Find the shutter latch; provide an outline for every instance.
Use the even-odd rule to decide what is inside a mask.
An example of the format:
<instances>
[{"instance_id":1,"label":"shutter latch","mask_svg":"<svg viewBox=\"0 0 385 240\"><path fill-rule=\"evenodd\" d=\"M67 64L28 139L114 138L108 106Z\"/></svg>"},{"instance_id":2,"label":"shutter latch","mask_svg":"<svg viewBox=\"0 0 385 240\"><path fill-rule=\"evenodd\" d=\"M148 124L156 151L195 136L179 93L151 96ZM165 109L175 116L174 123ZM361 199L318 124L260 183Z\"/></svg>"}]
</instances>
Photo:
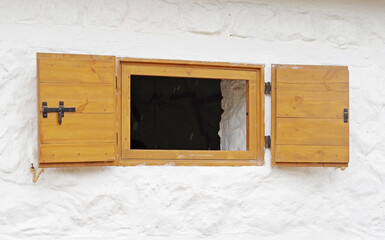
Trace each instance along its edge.
<instances>
[{"instance_id":1,"label":"shutter latch","mask_svg":"<svg viewBox=\"0 0 385 240\"><path fill-rule=\"evenodd\" d=\"M47 106L47 102L42 102L43 112L42 111L43 117L43 118L47 118L48 117L47 113L53 112L57 112L58 114L58 122L61 126L62 120L62 119L64 116L64 112L75 112L75 107L69 107L69 108L64 107L64 101L59 101L59 107L57 108L48 108Z\"/></svg>"},{"instance_id":2,"label":"shutter latch","mask_svg":"<svg viewBox=\"0 0 385 240\"><path fill-rule=\"evenodd\" d=\"M265 136L265 148L271 148L271 137L269 136Z\"/></svg>"},{"instance_id":3,"label":"shutter latch","mask_svg":"<svg viewBox=\"0 0 385 240\"><path fill-rule=\"evenodd\" d=\"M269 82L265 82L265 94L271 94L271 83Z\"/></svg>"},{"instance_id":4,"label":"shutter latch","mask_svg":"<svg viewBox=\"0 0 385 240\"><path fill-rule=\"evenodd\" d=\"M344 110L344 123L347 123L348 121L348 117L349 113L348 115L348 110L346 107Z\"/></svg>"}]
</instances>

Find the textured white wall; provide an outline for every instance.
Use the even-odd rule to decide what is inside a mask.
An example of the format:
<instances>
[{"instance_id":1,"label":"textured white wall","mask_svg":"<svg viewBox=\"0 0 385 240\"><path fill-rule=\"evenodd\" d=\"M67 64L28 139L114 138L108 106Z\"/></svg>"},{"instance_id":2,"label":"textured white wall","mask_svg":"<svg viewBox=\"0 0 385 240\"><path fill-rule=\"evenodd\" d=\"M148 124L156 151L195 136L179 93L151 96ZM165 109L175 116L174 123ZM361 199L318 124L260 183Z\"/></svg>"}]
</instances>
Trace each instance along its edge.
<instances>
[{"instance_id":1,"label":"textured white wall","mask_svg":"<svg viewBox=\"0 0 385 240\"><path fill-rule=\"evenodd\" d=\"M183 1L170 0L102 1L34 1L0 0L0 239L272 239L385 239L385 44L385 3L381 1L338 0L334 1L281 0ZM48 169L36 184L32 183L28 165L36 160L36 83L35 52L51 52L101 54L134 57L254 63L266 64L266 81L270 81L270 63L304 64L327 64L348 65L350 70L350 166L344 171L332 168L271 168L270 154L267 150L265 165L258 167L175 167L169 166L147 167L119 167L64 169ZM270 98L266 97L266 132L270 133Z\"/></svg>"}]
</instances>

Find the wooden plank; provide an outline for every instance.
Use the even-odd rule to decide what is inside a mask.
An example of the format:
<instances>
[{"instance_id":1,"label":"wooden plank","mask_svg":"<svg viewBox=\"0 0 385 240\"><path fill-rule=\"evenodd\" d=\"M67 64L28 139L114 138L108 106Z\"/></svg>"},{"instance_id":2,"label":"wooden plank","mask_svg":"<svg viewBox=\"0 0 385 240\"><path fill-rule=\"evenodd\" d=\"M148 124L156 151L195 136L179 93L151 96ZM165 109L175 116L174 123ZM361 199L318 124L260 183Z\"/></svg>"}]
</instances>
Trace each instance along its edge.
<instances>
[{"instance_id":1,"label":"wooden plank","mask_svg":"<svg viewBox=\"0 0 385 240\"><path fill-rule=\"evenodd\" d=\"M98 84L76 83L40 83L39 86L41 96L41 100L47 102L49 107L58 107L59 101L65 100L65 107L75 107L77 113L115 113L115 88L113 84ZM39 104L40 111L42 111L42 105Z\"/></svg>"},{"instance_id":2,"label":"wooden plank","mask_svg":"<svg viewBox=\"0 0 385 240\"><path fill-rule=\"evenodd\" d=\"M85 58L79 59L74 58L64 59L38 58L40 71L38 77L40 82L70 82L93 83L108 83L112 84L115 80L115 61L107 60L97 60Z\"/></svg>"},{"instance_id":3,"label":"wooden plank","mask_svg":"<svg viewBox=\"0 0 385 240\"><path fill-rule=\"evenodd\" d=\"M312 84L294 83L283 83L279 82L281 83L277 83L277 90L294 91L300 91L321 92L349 92L349 84L348 82L342 83L316 83Z\"/></svg>"},{"instance_id":4,"label":"wooden plank","mask_svg":"<svg viewBox=\"0 0 385 240\"><path fill-rule=\"evenodd\" d=\"M331 163L347 163L349 160L349 150L348 146L314 146L292 145L277 145L277 158L274 160L277 162L308 162Z\"/></svg>"},{"instance_id":5,"label":"wooden plank","mask_svg":"<svg viewBox=\"0 0 385 240\"><path fill-rule=\"evenodd\" d=\"M203 68L174 66L164 65L160 65L152 64L154 65L144 64L139 64L131 65L125 64L124 67L129 74L132 75L158 76L171 77L180 77L203 78L216 79L239 80L247 80L251 79L255 80L255 71L242 70L238 70L222 68Z\"/></svg>"},{"instance_id":6,"label":"wooden plank","mask_svg":"<svg viewBox=\"0 0 385 240\"><path fill-rule=\"evenodd\" d=\"M122 74L121 78L122 80L121 84L122 88L121 95L122 93L121 107L122 105L121 112L121 121L122 137L121 135L122 141L122 153L122 157L126 156L127 152L131 147L130 139L131 133L131 123L130 125L131 119L131 87L130 74L125 66L127 65L123 65L122 68Z\"/></svg>"},{"instance_id":7,"label":"wooden plank","mask_svg":"<svg viewBox=\"0 0 385 240\"><path fill-rule=\"evenodd\" d=\"M40 114L40 143L61 143L98 142L115 142L115 129L116 131L115 114L90 114L70 113L66 113L61 125L58 124L58 116L54 113L49 113L47 118L43 118Z\"/></svg>"},{"instance_id":8,"label":"wooden plank","mask_svg":"<svg viewBox=\"0 0 385 240\"><path fill-rule=\"evenodd\" d=\"M103 55L96 55L78 54L58 53L44 53L38 52L37 54L37 58L41 59L42 58L61 59L66 59L70 60L75 59L84 59L103 60L107 60L115 62L115 56Z\"/></svg>"},{"instance_id":9,"label":"wooden plank","mask_svg":"<svg viewBox=\"0 0 385 240\"><path fill-rule=\"evenodd\" d=\"M325 68L318 69L310 68L303 68L297 67L299 68L281 68L277 69L277 83L296 83L309 84L344 83L348 83L348 71L344 70Z\"/></svg>"},{"instance_id":10,"label":"wooden plank","mask_svg":"<svg viewBox=\"0 0 385 240\"><path fill-rule=\"evenodd\" d=\"M278 68L282 69L286 68L299 69L325 69L342 70L348 70L348 68L347 66L339 65L310 65L292 64L272 64L272 68L278 69Z\"/></svg>"},{"instance_id":11,"label":"wooden plank","mask_svg":"<svg viewBox=\"0 0 385 240\"><path fill-rule=\"evenodd\" d=\"M348 163L313 163L309 162L305 163L292 163L282 162L278 162L274 165L280 167L332 167L343 168L348 167Z\"/></svg>"},{"instance_id":12,"label":"wooden plank","mask_svg":"<svg viewBox=\"0 0 385 240\"><path fill-rule=\"evenodd\" d=\"M93 144L42 144L40 148L40 162L43 163L82 162L114 161L115 157L115 143L95 143Z\"/></svg>"},{"instance_id":13,"label":"wooden plank","mask_svg":"<svg viewBox=\"0 0 385 240\"><path fill-rule=\"evenodd\" d=\"M291 145L321 145L328 146L337 145L348 146L349 142L349 129L348 124L344 123L343 119L317 119L295 118L277 118L277 135L276 144L278 145L282 144Z\"/></svg>"},{"instance_id":14,"label":"wooden plank","mask_svg":"<svg viewBox=\"0 0 385 240\"><path fill-rule=\"evenodd\" d=\"M147 149L145 150L123 149L123 154L124 158L131 159L163 159L188 160L193 159L197 160L204 159L210 160L219 159L231 159L235 160L246 159L255 160L256 158L255 151L249 151L251 150L243 151L236 151L214 150L155 150Z\"/></svg>"},{"instance_id":15,"label":"wooden plank","mask_svg":"<svg viewBox=\"0 0 385 240\"><path fill-rule=\"evenodd\" d=\"M249 70L253 71L262 69L264 68L264 64L256 64L240 63L218 62L197 61L185 60L160 59L148 59L140 58L142 59L134 58L119 58L119 62L122 64L126 63L133 64L139 63L143 65L144 64L155 64L161 66L159 65L179 66L186 67L186 66L202 68L200 67L224 67L227 69L236 69Z\"/></svg>"},{"instance_id":16,"label":"wooden plank","mask_svg":"<svg viewBox=\"0 0 385 240\"><path fill-rule=\"evenodd\" d=\"M324 167L324 164L323 163L311 162L306 162L304 163L297 163L297 167Z\"/></svg>"},{"instance_id":17,"label":"wooden plank","mask_svg":"<svg viewBox=\"0 0 385 240\"><path fill-rule=\"evenodd\" d=\"M276 158L276 132L277 128L276 125L277 105L277 99L276 95L277 85L276 74L277 70L276 67L272 66L271 71L271 147L270 145L271 153L271 158L272 166L275 166L276 162L275 160Z\"/></svg>"},{"instance_id":18,"label":"wooden plank","mask_svg":"<svg viewBox=\"0 0 385 240\"><path fill-rule=\"evenodd\" d=\"M148 166L156 165L179 166L224 166L231 167L254 166L259 166L263 165L263 161L251 160L181 160L159 159L135 159L131 160L125 159L121 159L119 163L103 162L76 162L68 164L69 163L39 163L39 167L44 168L70 167L84 167L107 166L127 166L150 165Z\"/></svg>"},{"instance_id":19,"label":"wooden plank","mask_svg":"<svg viewBox=\"0 0 385 240\"><path fill-rule=\"evenodd\" d=\"M348 167L348 163L324 163L324 167L331 167L344 168Z\"/></svg>"},{"instance_id":20,"label":"wooden plank","mask_svg":"<svg viewBox=\"0 0 385 240\"><path fill-rule=\"evenodd\" d=\"M265 96L264 92L265 88L264 83L265 79L264 78L264 67L262 67L256 74L257 77L256 80L257 89L256 94L256 104L253 104L253 102L251 102L252 106L256 109L257 115L257 119L255 123L257 126L257 141L252 144L256 144L258 150L257 151L257 161L264 163L264 159L265 151L264 147L265 137Z\"/></svg>"},{"instance_id":21,"label":"wooden plank","mask_svg":"<svg viewBox=\"0 0 385 240\"><path fill-rule=\"evenodd\" d=\"M319 118L334 118L343 119L343 114L344 108L349 108L349 99L348 92L329 92L297 91L293 91L285 89L281 86L277 91L277 117L296 117Z\"/></svg>"}]
</instances>

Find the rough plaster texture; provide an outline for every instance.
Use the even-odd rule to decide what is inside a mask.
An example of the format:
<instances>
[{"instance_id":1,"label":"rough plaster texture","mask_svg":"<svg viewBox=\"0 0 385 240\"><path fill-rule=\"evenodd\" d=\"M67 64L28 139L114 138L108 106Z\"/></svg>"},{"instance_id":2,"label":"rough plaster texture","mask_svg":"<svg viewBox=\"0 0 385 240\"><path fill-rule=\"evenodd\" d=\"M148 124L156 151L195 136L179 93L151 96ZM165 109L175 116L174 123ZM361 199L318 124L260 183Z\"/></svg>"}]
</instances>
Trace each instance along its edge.
<instances>
[{"instance_id":1,"label":"rough plaster texture","mask_svg":"<svg viewBox=\"0 0 385 240\"><path fill-rule=\"evenodd\" d=\"M385 239L385 66L385 3L381 1L338 0L334 1L277 0L187 1L166 0L106 1L37 1L0 0L0 239L255 239ZM254 63L266 64L265 82L270 80L271 63L348 65L350 70L350 166L344 171L332 168L271 168L270 153L266 151L265 165L258 167L186 167L156 166L55 169L47 169L36 184L32 184L29 164L37 162L36 125L36 52L51 52L100 54L135 57ZM266 97L266 133L270 132L270 98Z\"/></svg>"}]
</instances>

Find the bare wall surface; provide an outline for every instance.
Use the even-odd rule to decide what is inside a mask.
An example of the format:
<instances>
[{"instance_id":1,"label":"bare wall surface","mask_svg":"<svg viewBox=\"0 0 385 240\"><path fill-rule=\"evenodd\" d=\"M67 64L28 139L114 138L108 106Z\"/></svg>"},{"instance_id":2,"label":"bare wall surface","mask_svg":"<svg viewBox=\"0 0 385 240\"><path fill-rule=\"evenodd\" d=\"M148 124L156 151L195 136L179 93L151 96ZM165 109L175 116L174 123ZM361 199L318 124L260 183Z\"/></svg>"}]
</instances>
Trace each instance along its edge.
<instances>
[{"instance_id":1,"label":"bare wall surface","mask_svg":"<svg viewBox=\"0 0 385 240\"><path fill-rule=\"evenodd\" d=\"M381 1L365 1L349 0L327 1L284 0L262 1L257 0L209 1L138 0L125 1L33 1L0 0L0 239L258 239L385 239L385 44L385 3ZM184 167L162 166L115 167L70 169L47 169L36 184L31 182L30 163L37 163L36 60L36 52L54 52L113 55L131 57L255 63L266 64L265 81L270 81L270 63L348 65L350 70L350 166L344 171L332 168L271 168L270 152L266 150L264 167ZM266 97L266 134L270 133L270 97Z\"/></svg>"}]
</instances>

